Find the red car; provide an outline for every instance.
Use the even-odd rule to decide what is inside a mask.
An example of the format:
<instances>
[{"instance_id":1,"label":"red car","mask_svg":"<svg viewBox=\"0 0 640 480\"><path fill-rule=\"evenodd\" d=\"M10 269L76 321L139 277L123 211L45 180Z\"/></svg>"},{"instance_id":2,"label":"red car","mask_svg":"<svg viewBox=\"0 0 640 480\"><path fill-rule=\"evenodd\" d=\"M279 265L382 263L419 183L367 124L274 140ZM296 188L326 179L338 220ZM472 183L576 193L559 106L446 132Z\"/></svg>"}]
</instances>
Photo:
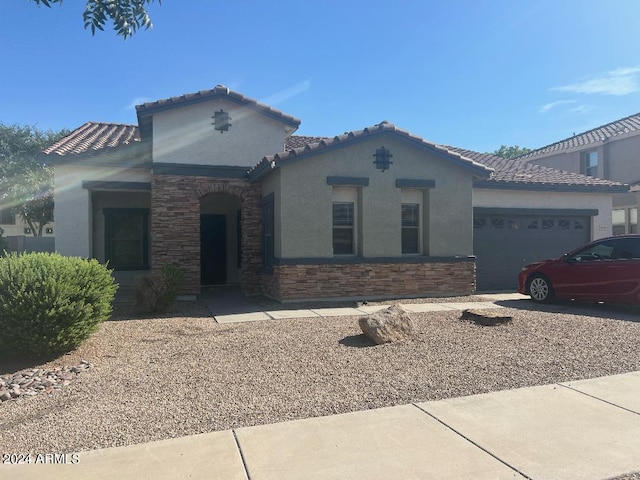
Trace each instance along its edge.
<instances>
[{"instance_id":1,"label":"red car","mask_svg":"<svg viewBox=\"0 0 640 480\"><path fill-rule=\"evenodd\" d=\"M547 302L555 298L571 299L601 302L640 304L640 235L624 235L596 240L556 259L541 261L528 265L520 272L518 282L518 292L530 296L535 302Z\"/></svg>"}]
</instances>

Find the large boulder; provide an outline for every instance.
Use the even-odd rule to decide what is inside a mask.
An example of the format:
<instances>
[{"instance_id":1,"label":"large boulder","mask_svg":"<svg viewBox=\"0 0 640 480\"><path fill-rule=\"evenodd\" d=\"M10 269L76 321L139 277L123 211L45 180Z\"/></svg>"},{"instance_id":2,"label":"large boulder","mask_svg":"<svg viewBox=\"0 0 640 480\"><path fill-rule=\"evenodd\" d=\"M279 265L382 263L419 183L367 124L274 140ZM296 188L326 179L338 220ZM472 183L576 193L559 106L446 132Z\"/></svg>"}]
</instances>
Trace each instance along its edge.
<instances>
[{"instance_id":1,"label":"large boulder","mask_svg":"<svg viewBox=\"0 0 640 480\"><path fill-rule=\"evenodd\" d=\"M409 314L400 307L401 306L393 305L391 307L381 310L359 319L359 325L364 335L377 344L389 343L403 340L413 335L414 331L414 326Z\"/></svg>"}]
</instances>

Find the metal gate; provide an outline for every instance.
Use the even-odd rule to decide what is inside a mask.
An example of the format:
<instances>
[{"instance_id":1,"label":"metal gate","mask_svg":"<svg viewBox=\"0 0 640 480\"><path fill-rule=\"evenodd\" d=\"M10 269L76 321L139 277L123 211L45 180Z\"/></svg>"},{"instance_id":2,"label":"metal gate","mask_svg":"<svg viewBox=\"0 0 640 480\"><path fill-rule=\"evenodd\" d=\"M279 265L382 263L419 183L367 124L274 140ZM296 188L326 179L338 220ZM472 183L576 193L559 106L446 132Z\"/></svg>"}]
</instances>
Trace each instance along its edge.
<instances>
[{"instance_id":1,"label":"metal gate","mask_svg":"<svg viewBox=\"0 0 640 480\"><path fill-rule=\"evenodd\" d=\"M590 216L531 215L482 214L474 214L474 254L477 259L477 291L508 290L516 291L517 285L517 276L522 267L537 260L558 257L590 240Z\"/></svg>"}]
</instances>

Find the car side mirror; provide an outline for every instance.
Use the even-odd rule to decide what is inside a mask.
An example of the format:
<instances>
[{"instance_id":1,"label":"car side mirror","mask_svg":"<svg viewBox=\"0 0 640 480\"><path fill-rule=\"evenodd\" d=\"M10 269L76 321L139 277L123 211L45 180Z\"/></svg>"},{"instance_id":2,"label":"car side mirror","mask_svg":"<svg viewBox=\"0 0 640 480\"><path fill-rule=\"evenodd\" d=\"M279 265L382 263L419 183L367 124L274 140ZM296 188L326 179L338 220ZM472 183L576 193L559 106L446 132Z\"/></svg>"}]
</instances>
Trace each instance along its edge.
<instances>
[{"instance_id":1,"label":"car side mirror","mask_svg":"<svg viewBox=\"0 0 640 480\"><path fill-rule=\"evenodd\" d=\"M563 255L563 259L566 263L570 264L574 264L577 261L575 257L569 257L568 253Z\"/></svg>"}]
</instances>

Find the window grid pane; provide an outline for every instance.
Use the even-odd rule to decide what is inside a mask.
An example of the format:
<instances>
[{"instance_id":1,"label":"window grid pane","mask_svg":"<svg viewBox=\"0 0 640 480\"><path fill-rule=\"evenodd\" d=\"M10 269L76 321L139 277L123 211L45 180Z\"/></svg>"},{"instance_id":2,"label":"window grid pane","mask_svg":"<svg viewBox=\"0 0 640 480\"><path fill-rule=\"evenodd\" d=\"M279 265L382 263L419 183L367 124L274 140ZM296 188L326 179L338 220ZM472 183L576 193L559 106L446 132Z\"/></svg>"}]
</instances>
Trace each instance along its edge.
<instances>
[{"instance_id":1,"label":"window grid pane","mask_svg":"<svg viewBox=\"0 0 640 480\"><path fill-rule=\"evenodd\" d=\"M402 224L401 239L401 248L402 254L415 254L419 253L419 241L420 237L419 232L419 204L402 204L401 209L401 220Z\"/></svg>"},{"instance_id":2,"label":"window grid pane","mask_svg":"<svg viewBox=\"0 0 640 480\"><path fill-rule=\"evenodd\" d=\"M354 210L354 203L333 203L333 226L353 226L354 222L354 218L353 214Z\"/></svg>"},{"instance_id":3,"label":"window grid pane","mask_svg":"<svg viewBox=\"0 0 640 480\"><path fill-rule=\"evenodd\" d=\"M354 203L333 203L333 255L354 255Z\"/></svg>"},{"instance_id":4,"label":"window grid pane","mask_svg":"<svg viewBox=\"0 0 640 480\"><path fill-rule=\"evenodd\" d=\"M402 227L418 227L419 223L419 204L402 204L401 208L402 214Z\"/></svg>"},{"instance_id":5,"label":"window grid pane","mask_svg":"<svg viewBox=\"0 0 640 480\"><path fill-rule=\"evenodd\" d=\"M148 267L148 251L147 242L148 236L147 227L147 212L139 209L105 209L106 231L106 259L111 267L117 270L143 269Z\"/></svg>"}]
</instances>

